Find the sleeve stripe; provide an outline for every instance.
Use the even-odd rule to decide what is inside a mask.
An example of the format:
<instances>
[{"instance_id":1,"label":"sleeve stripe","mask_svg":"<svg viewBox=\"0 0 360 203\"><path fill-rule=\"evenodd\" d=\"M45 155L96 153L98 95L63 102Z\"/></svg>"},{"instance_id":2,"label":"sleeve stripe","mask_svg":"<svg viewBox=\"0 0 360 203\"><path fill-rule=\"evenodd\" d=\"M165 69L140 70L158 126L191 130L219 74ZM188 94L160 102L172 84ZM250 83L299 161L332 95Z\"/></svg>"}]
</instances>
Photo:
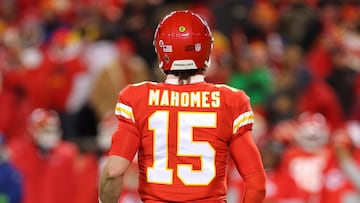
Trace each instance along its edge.
<instances>
[{"instance_id":1,"label":"sleeve stripe","mask_svg":"<svg viewBox=\"0 0 360 203\"><path fill-rule=\"evenodd\" d=\"M239 128L248 124L252 124L254 121L254 115L252 111L248 111L248 112L243 113L236 118L233 123L233 133L235 133Z\"/></svg>"},{"instance_id":2,"label":"sleeve stripe","mask_svg":"<svg viewBox=\"0 0 360 203\"><path fill-rule=\"evenodd\" d=\"M132 108L129 106L122 103L117 103L116 106L115 111L115 115L122 116L128 119L132 119L130 120L135 121Z\"/></svg>"}]
</instances>

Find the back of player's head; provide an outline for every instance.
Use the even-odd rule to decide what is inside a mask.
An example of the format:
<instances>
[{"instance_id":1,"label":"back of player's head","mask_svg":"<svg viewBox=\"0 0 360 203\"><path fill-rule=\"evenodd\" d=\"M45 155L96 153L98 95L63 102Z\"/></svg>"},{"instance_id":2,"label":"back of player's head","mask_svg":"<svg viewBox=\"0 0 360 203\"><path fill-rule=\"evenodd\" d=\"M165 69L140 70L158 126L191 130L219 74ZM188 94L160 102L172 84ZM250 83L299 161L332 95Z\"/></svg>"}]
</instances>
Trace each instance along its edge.
<instances>
[{"instance_id":1,"label":"back of player's head","mask_svg":"<svg viewBox=\"0 0 360 203\"><path fill-rule=\"evenodd\" d=\"M185 10L183 11L175 11L164 17L158 25L155 33L154 40L155 51L157 54L159 62L159 67L165 71L176 71L204 69L210 65L209 58L213 40L212 34L207 22L198 15L190 11Z\"/></svg>"}]
</instances>

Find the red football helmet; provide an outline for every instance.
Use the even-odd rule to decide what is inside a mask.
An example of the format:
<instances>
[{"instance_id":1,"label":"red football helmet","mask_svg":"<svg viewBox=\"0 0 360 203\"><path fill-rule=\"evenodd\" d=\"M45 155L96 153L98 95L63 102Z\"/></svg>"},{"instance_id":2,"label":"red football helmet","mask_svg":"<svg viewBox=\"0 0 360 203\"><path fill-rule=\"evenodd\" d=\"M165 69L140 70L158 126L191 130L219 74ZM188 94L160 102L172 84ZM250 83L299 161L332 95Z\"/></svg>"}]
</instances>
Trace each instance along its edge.
<instances>
[{"instance_id":1,"label":"red football helmet","mask_svg":"<svg viewBox=\"0 0 360 203\"><path fill-rule=\"evenodd\" d=\"M155 33L154 40L155 51L157 54L159 61L159 67L165 70L185 70L205 68L210 65L209 57L213 40L211 32L207 22L198 15L190 11L184 10L186 11L176 11L169 14L159 23Z\"/></svg>"}]
</instances>

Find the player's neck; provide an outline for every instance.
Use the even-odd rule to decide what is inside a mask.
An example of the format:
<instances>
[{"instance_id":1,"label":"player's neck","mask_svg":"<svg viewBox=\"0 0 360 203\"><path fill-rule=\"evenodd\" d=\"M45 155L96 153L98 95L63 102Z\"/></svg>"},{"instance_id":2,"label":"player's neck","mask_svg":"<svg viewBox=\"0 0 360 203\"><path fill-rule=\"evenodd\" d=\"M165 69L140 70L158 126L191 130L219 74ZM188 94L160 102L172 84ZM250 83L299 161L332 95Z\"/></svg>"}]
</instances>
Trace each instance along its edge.
<instances>
[{"instance_id":1,"label":"player's neck","mask_svg":"<svg viewBox=\"0 0 360 203\"><path fill-rule=\"evenodd\" d=\"M179 84L179 77L172 74L168 74L166 77L165 83L168 84ZM204 82L204 78L205 76L201 74L197 74L195 75L190 77L190 83L188 84L201 83L199 82Z\"/></svg>"}]
</instances>

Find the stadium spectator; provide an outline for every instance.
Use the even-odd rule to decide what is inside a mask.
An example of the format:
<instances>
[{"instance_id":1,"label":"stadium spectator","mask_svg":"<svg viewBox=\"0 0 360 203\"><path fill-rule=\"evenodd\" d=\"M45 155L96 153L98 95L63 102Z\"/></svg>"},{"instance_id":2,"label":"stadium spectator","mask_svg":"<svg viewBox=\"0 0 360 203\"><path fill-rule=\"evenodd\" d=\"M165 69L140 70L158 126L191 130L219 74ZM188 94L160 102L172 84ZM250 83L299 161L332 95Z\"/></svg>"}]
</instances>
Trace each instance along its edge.
<instances>
[{"instance_id":1,"label":"stadium spectator","mask_svg":"<svg viewBox=\"0 0 360 203\"><path fill-rule=\"evenodd\" d=\"M339 128L333 133L331 141L333 155L324 174L324 186L321 193L320 203L337 203L356 202L360 201L359 191L360 187L360 176L358 175L359 171L359 146L360 126L358 121L347 121L342 128Z\"/></svg>"},{"instance_id":2,"label":"stadium spectator","mask_svg":"<svg viewBox=\"0 0 360 203\"><path fill-rule=\"evenodd\" d=\"M327 78L327 82L334 91L341 105L341 109L344 114L344 119L348 119L352 112L351 112L356 105L357 94L356 91L356 81L360 80L360 76L357 71L349 67L348 62L347 64L348 58L344 50L340 48L334 51L331 58L332 64L332 70Z\"/></svg>"},{"instance_id":3,"label":"stadium spectator","mask_svg":"<svg viewBox=\"0 0 360 203\"><path fill-rule=\"evenodd\" d=\"M9 144L10 160L20 172L23 178L24 194L22 203L46 203L50 202L57 203L69 202L70 203L74 201L76 188L74 176L74 161L77 154L77 149L74 144L61 139L62 135L59 118L56 112L51 110L39 109L35 109L27 119L27 137L14 139Z\"/></svg>"},{"instance_id":4,"label":"stadium spectator","mask_svg":"<svg viewBox=\"0 0 360 203\"><path fill-rule=\"evenodd\" d=\"M227 82L227 84L235 88L242 89L248 94L250 98L251 104L255 110L262 111L266 102L271 94L273 90L274 83L270 66L269 68L268 57L265 44L261 41L255 41L250 43L248 47L245 48L235 60L234 69Z\"/></svg>"},{"instance_id":5,"label":"stadium spectator","mask_svg":"<svg viewBox=\"0 0 360 203\"><path fill-rule=\"evenodd\" d=\"M127 84L132 83L136 83L151 79L151 75L149 71L149 68L143 58L136 54L135 45L130 39L126 38L119 38L116 43L118 52L117 51L118 55L108 64L101 70L99 74L96 78L93 85L89 100L91 106L94 110L96 114L98 120L101 121L108 112L113 110L115 104L114 103L117 97L119 91L124 88Z\"/></svg>"},{"instance_id":6,"label":"stadium spectator","mask_svg":"<svg viewBox=\"0 0 360 203\"><path fill-rule=\"evenodd\" d=\"M296 121L296 127L294 127L292 144L285 148L278 167L272 174L269 187L271 192L267 197L267 201L278 201L289 202L293 201L316 202L319 200L321 191L323 187L324 173L331 155L331 151L329 145L330 130L324 116L318 113L303 112Z\"/></svg>"},{"instance_id":7,"label":"stadium spectator","mask_svg":"<svg viewBox=\"0 0 360 203\"><path fill-rule=\"evenodd\" d=\"M269 98L267 106L268 119L271 124L274 124L283 119L290 119L295 117L305 111L318 112L324 115L331 128L335 128L342 124L344 118L344 114L339 100L333 88L321 78L316 77L309 72L308 65L304 59L304 50L295 44L294 46L288 46L284 59L283 66L276 75L276 87L274 93Z\"/></svg>"},{"instance_id":8,"label":"stadium spectator","mask_svg":"<svg viewBox=\"0 0 360 203\"><path fill-rule=\"evenodd\" d=\"M75 194L73 198L73 203L85 203L83 202L92 203L98 203L98 197L97 193L98 189L97 185L98 181L98 157L96 145L94 141L94 136L78 136L74 141L78 148L79 152L74 160L74 170Z\"/></svg>"}]
</instances>

